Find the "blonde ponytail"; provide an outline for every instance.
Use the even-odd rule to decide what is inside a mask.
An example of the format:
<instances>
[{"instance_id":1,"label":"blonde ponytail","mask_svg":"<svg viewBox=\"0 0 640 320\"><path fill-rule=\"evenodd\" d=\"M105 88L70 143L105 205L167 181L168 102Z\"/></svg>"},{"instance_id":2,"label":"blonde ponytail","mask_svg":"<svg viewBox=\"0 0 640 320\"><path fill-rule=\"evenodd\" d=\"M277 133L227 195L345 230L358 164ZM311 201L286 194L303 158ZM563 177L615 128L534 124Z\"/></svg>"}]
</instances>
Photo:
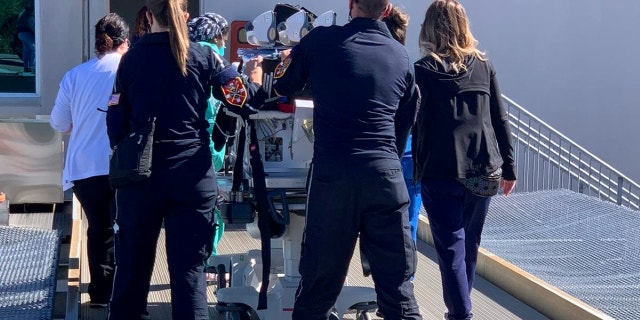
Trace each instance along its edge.
<instances>
[{"instance_id":1,"label":"blonde ponytail","mask_svg":"<svg viewBox=\"0 0 640 320\"><path fill-rule=\"evenodd\" d=\"M187 10L187 0L169 0L169 5L167 15L168 24L170 31L170 44L173 55L184 77L187 75L187 71L186 66L188 55L189 42L187 26L187 22L184 18L184 14Z\"/></svg>"},{"instance_id":2,"label":"blonde ponytail","mask_svg":"<svg viewBox=\"0 0 640 320\"><path fill-rule=\"evenodd\" d=\"M148 5L149 9L159 24L169 28L170 42L170 46L175 60L184 77L188 74L186 67L188 55L189 42L187 26L187 22L184 17L184 13L187 12L187 0L149 0Z\"/></svg>"}]
</instances>

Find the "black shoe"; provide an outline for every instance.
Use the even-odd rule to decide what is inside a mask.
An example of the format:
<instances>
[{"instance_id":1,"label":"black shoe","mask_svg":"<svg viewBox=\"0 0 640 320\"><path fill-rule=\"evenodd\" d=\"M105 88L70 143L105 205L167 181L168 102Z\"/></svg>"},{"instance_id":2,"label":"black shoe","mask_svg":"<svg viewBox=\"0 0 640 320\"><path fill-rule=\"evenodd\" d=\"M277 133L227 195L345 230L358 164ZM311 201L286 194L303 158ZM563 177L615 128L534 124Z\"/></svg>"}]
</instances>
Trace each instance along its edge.
<instances>
[{"instance_id":1,"label":"black shoe","mask_svg":"<svg viewBox=\"0 0 640 320\"><path fill-rule=\"evenodd\" d=\"M141 314L140 319L143 320L150 320L151 318L151 317L148 311L145 311Z\"/></svg>"}]
</instances>

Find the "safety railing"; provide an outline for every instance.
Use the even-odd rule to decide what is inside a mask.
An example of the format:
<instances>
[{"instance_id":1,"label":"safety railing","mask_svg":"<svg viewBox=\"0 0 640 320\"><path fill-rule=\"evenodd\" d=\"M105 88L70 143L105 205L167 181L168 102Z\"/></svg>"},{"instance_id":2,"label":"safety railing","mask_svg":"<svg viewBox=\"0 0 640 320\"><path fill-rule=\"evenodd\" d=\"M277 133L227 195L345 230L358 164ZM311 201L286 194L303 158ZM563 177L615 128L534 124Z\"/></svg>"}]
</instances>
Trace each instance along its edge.
<instances>
[{"instance_id":1,"label":"safety railing","mask_svg":"<svg viewBox=\"0 0 640 320\"><path fill-rule=\"evenodd\" d=\"M610 201L635 210L640 209L640 186L636 183L615 169L544 122L507 97L503 96L509 116L514 144L518 180L516 192L527 192L563 188L598 197L603 200Z\"/></svg>"}]
</instances>

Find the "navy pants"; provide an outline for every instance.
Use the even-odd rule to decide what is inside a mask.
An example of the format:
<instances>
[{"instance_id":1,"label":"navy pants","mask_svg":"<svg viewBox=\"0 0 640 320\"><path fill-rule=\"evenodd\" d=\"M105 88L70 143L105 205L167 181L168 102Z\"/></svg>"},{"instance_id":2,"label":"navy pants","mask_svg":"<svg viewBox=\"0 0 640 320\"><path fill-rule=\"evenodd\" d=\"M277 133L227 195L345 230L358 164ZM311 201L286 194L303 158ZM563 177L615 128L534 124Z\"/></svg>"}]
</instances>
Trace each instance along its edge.
<instances>
[{"instance_id":1,"label":"navy pants","mask_svg":"<svg viewBox=\"0 0 640 320\"><path fill-rule=\"evenodd\" d=\"M454 179L435 179L423 178L422 183L422 200L427 213L438 257L442 281L444 303L448 310L448 320L471 319L472 315L471 311L472 307L470 296L474 280L478 251L481 239L481 235L491 198L475 196L464 187L461 183Z\"/></svg>"},{"instance_id":2,"label":"navy pants","mask_svg":"<svg viewBox=\"0 0 640 320\"><path fill-rule=\"evenodd\" d=\"M379 310L385 315L385 319L421 319L413 291L412 277L416 266L415 244L411 238L406 209L409 201L399 162L390 160L375 164L352 164L315 161L311 175L307 207L306 224L302 247L300 266L301 280L297 291L292 320L326 320L343 286L358 235L362 251L368 257L377 295Z\"/></svg>"},{"instance_id":3,"label":"navy pants","mask_svg":"<svg viewBox=\"0 0 640 320\"><path fill-rule=\"evenodd\" d=\"M413 165L411 156L404 156L401 161L404 178L410 200L408 210L407 210L412 239L416 244L417 238L417 233L420 210L422 205L420 184L413 181ZM360 252L363 268L363 272L366 277L370 274L370 267L366 256L361 249Z\"/></svg>"},{"instance_id":4,"label":"navy pants","mask_svg":"<svg viewBox=\"0 0 640 320\"><path fill-rule=\"evenodd\" d=\"M73 192L80 203L86 216L88 225L87 232L87 251L89 266L89 272L91 280L88 287L88 292L92 303L107 304L111 296L114 273L114 238L112 226L115 213L115 198L114 193L111 189L107 175L102 175L74 181Z\"/></svg>"},{"instance_id":5,"label":"navy pants","mask_svg":"<svg viewBox=\"0 0 640 320\"><path fill-rule=\"evenodd\" d=\"M173 319L196 319L209 320L207 300L206 281L204 274L205 262L211 253L214 230L214 216L213 211L216 199L217 189L215 178L210 161L201 166L185 165L179 169L154 172L149 180L140 185L117 189L116 196L117 208L115 230L115 247L116 269L112 299L110 305L109 320L140 319L140 315L145 312L155 258L157 240L164 223L168 269L169 269Z\"/></svg>"}]
</instances>

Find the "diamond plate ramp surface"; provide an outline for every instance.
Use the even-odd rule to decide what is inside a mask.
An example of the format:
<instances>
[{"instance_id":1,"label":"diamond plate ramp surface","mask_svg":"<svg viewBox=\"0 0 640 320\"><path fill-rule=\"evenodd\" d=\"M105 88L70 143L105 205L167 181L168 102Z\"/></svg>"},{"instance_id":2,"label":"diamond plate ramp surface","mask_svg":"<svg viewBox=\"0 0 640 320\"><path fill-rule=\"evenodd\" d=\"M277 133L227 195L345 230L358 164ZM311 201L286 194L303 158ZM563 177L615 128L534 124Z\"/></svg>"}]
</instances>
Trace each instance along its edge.
<instances>
[{"instance_id":1,"label":"diamond plate ramp surface","mask_svg":"<svg viewBox=\"0 0 640 320\"><path fill-rule=\"evenodd\" d=\"M0 319L31 319L40 320L52 318L54 296L56 281L56 273L59 245L59 232L52 230L41 230L13 227L0 227Z\"/></svg>"},{"instance_id":2,"label":"diamond plate ramp surface","mask_svg":"<svg viewBox=\"0 0 640 320\"><path fill-rule=\"evenodd\" d=\"M562 189L558 190L513 194L507 197L497 196L492 201L483 234L482 247L537 277L617 319L624 320L638 319L640 312L640 213L593 197Z\"/></svg>"}]
</instances>

